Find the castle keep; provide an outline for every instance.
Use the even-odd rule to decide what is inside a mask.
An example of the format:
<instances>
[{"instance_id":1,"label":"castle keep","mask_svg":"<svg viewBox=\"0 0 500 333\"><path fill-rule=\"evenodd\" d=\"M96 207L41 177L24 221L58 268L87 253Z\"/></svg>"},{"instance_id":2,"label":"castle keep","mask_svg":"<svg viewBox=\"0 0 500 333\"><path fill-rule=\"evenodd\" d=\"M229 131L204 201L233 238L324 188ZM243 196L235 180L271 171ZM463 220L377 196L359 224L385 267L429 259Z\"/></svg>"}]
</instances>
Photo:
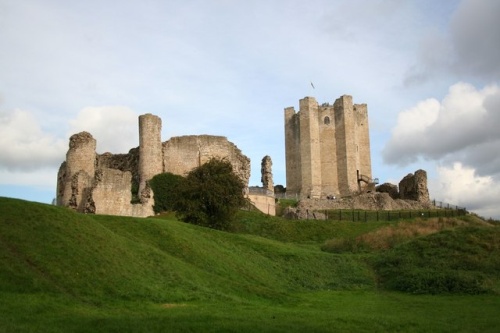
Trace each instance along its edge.
<instances>
[{"instance_id":1,"label":"castle keep","mask_svg":"<svg viewBox=\"0 0 500 333\"><path fill-rule=\"evenodd\" d=\"M295 195L301 198L326 198L332 196L346 196L365 191L375 190L372 178L367 104L353 104L351 96L345 95L337 99L333 105L324 102L320 107L314 97L306 97L300 100L298 113L292 106L284 109L285 130L286 180L287 195Z\"/></svg>"},{"instance_id":2,"label":"castle keep","mask_svg":"<svg viewBox=\"0 0 500 333\"><path fill-rule=\"evenodd\" d=\"M128 154L96 154L96 141L90 133L82 132L71 136L66 161L61 164L58 174L57 189L57 205L67 206L80 212L102 214L144 217L153 215L154 194L147 181L159 173L168 172L184 176L188 172L206 162L213 157L226 158L233 165L233 170L243 181L248 186L250 174L250 160L232 143L226 137L205 135L173 137L165 142L161 143L161 119L151 113L139 116L139 147L131 149Z\"/></svg>"}]
</instances>

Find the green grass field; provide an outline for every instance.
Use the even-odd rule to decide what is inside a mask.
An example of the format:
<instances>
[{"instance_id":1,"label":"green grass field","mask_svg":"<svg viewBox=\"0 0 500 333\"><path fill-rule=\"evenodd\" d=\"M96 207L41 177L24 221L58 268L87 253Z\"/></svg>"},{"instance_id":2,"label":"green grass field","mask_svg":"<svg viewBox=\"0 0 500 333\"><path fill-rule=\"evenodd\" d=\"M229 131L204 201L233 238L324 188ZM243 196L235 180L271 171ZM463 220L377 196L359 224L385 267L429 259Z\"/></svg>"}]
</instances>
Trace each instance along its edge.
<instances>
[{"instance_id":1,"label":"green grass field","mask_svg":"<svg viewBox=\"0 0 500 333\"><path fill-rule=\"evenodd\" d=\"M405 222L374 222L290 221L266 216L256 212L242 212L230 233L203 228L176 221L172 216L147 219L77 214L65 208L0 197L0 332L337 332L497 332L500 325L500 227L467 218L455 226L424 235L396 239L388 248L364 246L362 251L353 251L346 245L329 252L327 244L333 240L369 243L372 235L385 228L401 229Z\"/></svg>"}]
</instances>

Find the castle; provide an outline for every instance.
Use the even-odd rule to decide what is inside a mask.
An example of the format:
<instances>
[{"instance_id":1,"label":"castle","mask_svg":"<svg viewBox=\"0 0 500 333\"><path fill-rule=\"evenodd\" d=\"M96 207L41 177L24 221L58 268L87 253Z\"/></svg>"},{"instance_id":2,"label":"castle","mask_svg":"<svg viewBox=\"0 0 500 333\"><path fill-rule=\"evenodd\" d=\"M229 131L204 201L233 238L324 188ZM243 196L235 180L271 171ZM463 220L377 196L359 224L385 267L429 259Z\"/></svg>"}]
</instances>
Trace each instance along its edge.
<instances>
[{"instance_id":1,"label":"castle","mask_svg":"<svg viewBox=\"0 0 500 333\"><path fill-rule=\"evenodd\" d=\"M291 195L300 198L329 198L337 196L347 196L367 191L374 191L377 181L372 180L368 115L366 104L353 104L351 96L345 95L337 99L333 105L324 102L320 107L314 97L306 97L300 100L298 113L292 106L284 109L285 134L286 176L286 188L287 196Z\"/></svg>"},{"instance_id":2,"label":"castle","mask_svg":"<svg viewBox=\"0 0 500 333\"><path fill-rule=\"evenodd\" d=\"M102 214L144 217L153 215L154 193L147 183L155 175L166 172L184 176L213 157L226 158L232 165L234 171L246 185L248 197L258 209L271 215L275 214L274 188L272 178L272 162L269 156L264 157L261 168L263 188L248 188L250 173L250 160L232 143L222 136L200 135L173 137L166 142L161 141L161 118L151 114L139 115L139 147L133 148L126 154L96 153L96 141L90 133L82 132L71 136L66 159L59 168L57 184L57 204L69 207L79 212ZM376 182L372 180L367 104L353 104L351 96L343 95L332 105L325 103L320 106L312 96L300 100L300 109L297 113L292 106L285 109L286 194L298 198L326 198L341 197L374 190Z\"/></svg>"},{"instance_id":3,"label":"castle","mask_svg":"<svg viewBox=\"0 0 500 333\"><path fill-rule=\"evenodd\" d=\"M147 181L158 174L165 172L182 175L201 165L213 157L226 158L233 165L233 170L247 186L250 176L250 159L225 137L205 135L172 137L169 141L161 142L161 118L151 114L139 115L139 147L133 148L126 154L96 153L96 141L89 132L82 132L71 136L66 159L59 168L57 184L57 204L69 207L80 212L102 214L144 217L153 215L154 194Z\"/></svg>"}]
</instances>

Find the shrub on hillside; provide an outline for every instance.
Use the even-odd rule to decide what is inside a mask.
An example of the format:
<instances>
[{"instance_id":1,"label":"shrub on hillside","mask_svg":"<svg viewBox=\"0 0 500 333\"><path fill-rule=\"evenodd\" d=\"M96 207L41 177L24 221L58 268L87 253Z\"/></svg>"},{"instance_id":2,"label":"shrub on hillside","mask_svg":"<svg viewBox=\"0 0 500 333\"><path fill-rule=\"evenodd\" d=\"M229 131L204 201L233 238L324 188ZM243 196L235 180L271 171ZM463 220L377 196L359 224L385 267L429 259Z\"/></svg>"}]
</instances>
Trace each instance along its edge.
<instances>
[{"instance_id":1,"label":"shrub on hillside","mask_svg":"<svg viewBox=\"0 0 500 333\"><path fill-rule=\"evenodd\" d=\"M390 250L379 254L374 261L374 267L382 286L388 289L420 294L425 293L433 294L450 293L478 294L490 291L494 291L499 282L500 270L500 228L459 227L453 230L447 230L434 234L418 238L398 246Z\"/></svg>"},{"instance_id":2,"label":"shrub on hillside","mask_svg":"<svg viewBox=\"0 0 500 333\"><path fill-rule=\"evenodd\" d=\"M212 158L206 163L194 169L189 173L183 182L178 194L178 199L174 205L174 209L178 214L181 220L194 224L221 230L225 230L229 229L232 220L240 208L244 206L247 202L244 196L243 191L245 186L241 180L233 171L231 163L225 159Z\"/></svg>"},{"instance_id":3,"label":"shrub on hillside","mask_svg":"<svg viewBox=\"0 0 500 333\"><path fill-rule=\"evenodd\" d=\"M170 173L163 173L157 175L152 178L149 182L154 194L154 204L153 208L155 213L173 210L174 202L178 199L179 185L183 180L184 178L181 176Z\"/></svg>"},{"instance_id":4,"label":"shrub on hillside","mask_svg":"<svg viewBox=\"0 0 500 333\"><path fill-rule=\"evenodd\" d=\"M349 252L360 252L392 249L399 244L406 242L416 237L432 234L444 230L466 225L469 223L455 218L443 218L441 217L424 220L407 221L380 228L374 231L360 235L355 238L337 238L326 241L322 248L323 251L336 253Z\"/></svg>"}]
</instances>

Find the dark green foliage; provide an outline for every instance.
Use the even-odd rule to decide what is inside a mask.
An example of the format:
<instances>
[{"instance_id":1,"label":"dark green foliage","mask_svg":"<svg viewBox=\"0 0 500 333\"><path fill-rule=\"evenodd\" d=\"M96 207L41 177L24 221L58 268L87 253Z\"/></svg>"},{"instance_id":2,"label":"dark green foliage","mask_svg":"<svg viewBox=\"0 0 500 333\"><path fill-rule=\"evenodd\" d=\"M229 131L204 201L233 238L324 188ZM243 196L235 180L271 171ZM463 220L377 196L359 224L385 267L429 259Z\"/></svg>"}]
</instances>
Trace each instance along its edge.
<instances>
[{"instance_id":1,"label":"dark green foliage","mask_svg":"<svg viewBox=\"0 0 500 333\"><path fill-rule=\"evenodd\" d=\"M179 200L176 201L174 208L181 220L189 223L221 230L228 230L237 211L247 203L243 193L244 185L237 175L233 172L231 163L226 160L216 158L212 158L206 163L192 170L183 182L182 187L179 192Z\"/></svg>"},{"instance_id":2,"label":"dark green foliage","mask_svg":"<svg viewBox=\"0 0 500 333\"><path fill-rule=\"evenodd\" d=\"M450 293L477 294L495 290L496 279L500 274L500 228L488 228L468 227L444 231L428 236L415 239L378 256L375 260L375 267L383 287L388 289L414 293L427 293L431 294Z\"/></svg>"},{"instance_id":3,"label":"dark green foliage","mask_svg":"<svg viewBox=\"0 0 500 333\"><path fill-rule=\"evenodd\" d=\"M149 183L154 193L154 200L155 202L153 208L155 213L160 213L165 211L169 211L173 210L173 206L178 197L179 190L178 185L185 179L181 176L170 173L163 173L155 176L149 181Z\"/></svg>"}]
</instances>

